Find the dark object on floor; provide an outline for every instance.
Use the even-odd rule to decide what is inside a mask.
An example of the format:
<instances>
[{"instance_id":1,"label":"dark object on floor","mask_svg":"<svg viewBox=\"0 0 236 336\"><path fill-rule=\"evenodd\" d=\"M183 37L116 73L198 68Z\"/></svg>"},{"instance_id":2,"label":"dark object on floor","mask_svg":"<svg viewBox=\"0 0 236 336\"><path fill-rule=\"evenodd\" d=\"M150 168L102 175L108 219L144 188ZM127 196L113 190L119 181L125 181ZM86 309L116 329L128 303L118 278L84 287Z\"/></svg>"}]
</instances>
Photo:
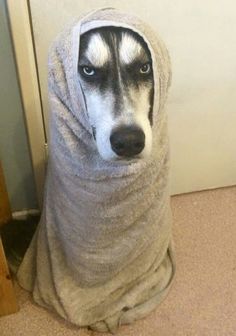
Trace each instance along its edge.
<instances>
[{"instance_id":1,"label":"dark object on floor","mask_svg":"<svg viewBox=\"0 0 236 336\"><path fill-rule=\"evenodd\" d=\"M18 268L29 245L39 222L40 216L29 216L25 219L19 220L12 220L7 224L0 228L0 232L2 240L3 245L8 262L10 270L14 273L16 273Z\"/></svg>"}]
</instances>

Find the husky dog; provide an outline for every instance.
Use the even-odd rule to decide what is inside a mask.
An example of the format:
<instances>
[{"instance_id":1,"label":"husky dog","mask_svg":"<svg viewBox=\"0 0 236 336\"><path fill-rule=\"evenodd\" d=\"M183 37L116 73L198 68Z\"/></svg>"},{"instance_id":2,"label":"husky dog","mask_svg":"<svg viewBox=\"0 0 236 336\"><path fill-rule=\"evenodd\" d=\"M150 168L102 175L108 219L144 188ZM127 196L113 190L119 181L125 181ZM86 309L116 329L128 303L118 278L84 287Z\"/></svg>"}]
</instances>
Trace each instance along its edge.
<instances>
[{"instance_id":1,"label":"husky dog","mask_svg":"<svg viewBox=\"0 0 236 336\"><path fill-rule=\"evenodd\" d=\"M146 43L139 35L128 29L117 27L103 27L91 30L81 36L81 41L78 67L78 71L82 84L89 120L91 124L98 151L101 157L108 161L121 160L125 160L137 158L145 158L150 154L152 145L152 111L154 88L152 65L150 52Z\"/></svg>"}]
</instances>

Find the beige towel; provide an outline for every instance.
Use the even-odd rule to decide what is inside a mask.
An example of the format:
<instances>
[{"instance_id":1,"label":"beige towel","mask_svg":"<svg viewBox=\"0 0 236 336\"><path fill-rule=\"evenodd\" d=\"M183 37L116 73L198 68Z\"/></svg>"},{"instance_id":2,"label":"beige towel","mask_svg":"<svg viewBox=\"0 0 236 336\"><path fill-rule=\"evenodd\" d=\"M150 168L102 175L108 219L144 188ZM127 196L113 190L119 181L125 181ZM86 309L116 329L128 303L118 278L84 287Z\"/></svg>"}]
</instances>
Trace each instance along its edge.
<instances>
[{"instance_id":1,"label":"beige towel","mask_svg":"<svg viewBox=\"0 0 236 336\"><path fill-rule=\"evenodd\" d=\"M49 92L51 107L49 158L43 210L39 226L18 272L19 283L27 290L32 291L34 299L38 304L55 311L67 320L79 326L90 326L93 330L115 332L119 325L130 323L146 315L155 308L168 292L175 270L171 231L171 216L169 202L169 150L166 113L164 107L170 80L170 65L167 51L160 39L148 26L137 18L109 8L96 11L76 20L61 33L51 48L49 62ZM117 26L129 28L138 33L146 42L150 50L152 59L155 85L153 112L153 134L152 155L147 159L141 159L125 164L104 161L99 155L93 138L77 73L77 67L80 35L94 27Z\"/></svg>"}]
</instances>

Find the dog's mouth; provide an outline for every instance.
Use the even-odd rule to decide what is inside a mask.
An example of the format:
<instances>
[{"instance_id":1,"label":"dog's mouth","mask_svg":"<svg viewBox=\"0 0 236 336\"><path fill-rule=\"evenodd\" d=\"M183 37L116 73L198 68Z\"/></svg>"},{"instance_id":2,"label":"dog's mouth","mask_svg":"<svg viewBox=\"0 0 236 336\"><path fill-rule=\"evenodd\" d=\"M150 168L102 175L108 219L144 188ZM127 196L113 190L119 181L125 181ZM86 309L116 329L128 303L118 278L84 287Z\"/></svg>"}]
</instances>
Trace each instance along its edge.
<instances>
[{"instance_id":1,"label":"dog's mouth","mask_svg":"<svg viewBox=\"0 0 236 336\"><path fill-rule=\"evenodd\" d=\"M137 162L141 160L143 158L139 155L132 157L118 157L113 160L114 161L123 165L124 164L128 164Z\"/></svg>"}]
</instances>

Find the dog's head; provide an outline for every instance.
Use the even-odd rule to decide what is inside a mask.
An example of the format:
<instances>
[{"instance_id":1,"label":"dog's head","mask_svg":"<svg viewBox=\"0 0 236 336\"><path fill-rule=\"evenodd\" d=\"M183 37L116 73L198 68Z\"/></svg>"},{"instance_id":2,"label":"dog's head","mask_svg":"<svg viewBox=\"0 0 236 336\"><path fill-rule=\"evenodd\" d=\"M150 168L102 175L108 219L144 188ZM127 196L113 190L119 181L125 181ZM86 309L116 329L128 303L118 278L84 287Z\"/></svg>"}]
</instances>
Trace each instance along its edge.
<instances>
[{"instance_id":1,"label":"dog's head","mask_svg":"<svg viewBox=\"0 0 236 336\"><path fill-rule=\"evenodd\" d=\"M152 146L152 113L154 86L151 55L146 43L139 35L128 29L111 27L102 27L90 31L81 35L78 69L80 80L84 95L87 111L92 128L98 151L102 158L109 161L123 159L142 158L146 157L150 154Z\"/></svg>"}]
</instances>

